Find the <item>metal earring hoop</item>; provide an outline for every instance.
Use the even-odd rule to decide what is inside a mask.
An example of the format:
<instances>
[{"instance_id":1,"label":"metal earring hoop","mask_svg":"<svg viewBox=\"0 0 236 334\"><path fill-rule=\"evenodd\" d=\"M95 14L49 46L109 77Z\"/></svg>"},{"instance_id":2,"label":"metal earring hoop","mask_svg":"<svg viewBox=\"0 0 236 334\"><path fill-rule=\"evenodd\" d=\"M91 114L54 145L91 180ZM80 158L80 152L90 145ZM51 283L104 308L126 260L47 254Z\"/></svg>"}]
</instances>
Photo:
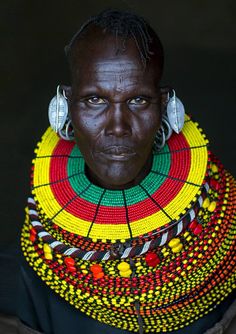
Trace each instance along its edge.
<instances>
[{"instance_id":1,"label":"metal earring hoop","mask_svg":"<svg viewBox=\"0 0 236 334\"><path fill-rule=\"evenodd\" d=\"M170 138L173 132L173 131L169 123L168 119L166 115L165 114L162 118L162 123L155 137L154 142L153 148L155 152L159 152L165 145L166 141Z\"/></svg>"},{"instance_id":2,"label":"metal earring hoop","mask_svg":"<svg viewBox=\"0 0 236 334\"><path fill-rule=\"evenodd\" d=\"M74 139L74 132L71 119L68 117L64 125L64 128L58 131L59 136L63 139L69 141L75 140Z\"/></svg>"}]
</instances>

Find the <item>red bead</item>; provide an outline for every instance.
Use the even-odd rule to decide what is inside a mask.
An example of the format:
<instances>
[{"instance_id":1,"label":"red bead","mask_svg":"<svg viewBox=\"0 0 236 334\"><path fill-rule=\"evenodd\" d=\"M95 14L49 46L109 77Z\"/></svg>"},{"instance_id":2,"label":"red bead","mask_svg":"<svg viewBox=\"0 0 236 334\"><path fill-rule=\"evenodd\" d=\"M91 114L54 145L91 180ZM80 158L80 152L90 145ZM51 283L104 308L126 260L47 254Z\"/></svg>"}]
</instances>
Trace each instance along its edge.
<instances>
[{"instance_id":1,"label":"red bead","mask_svg":"<svg viewBox=\"0 0 236 334\"><path fill-rule=\"evenodd\" d=\"M31 242L35 242L36 238L36 235L30 234L30 237L29 238Z\"/></svg>"},{"instance_id":2,"label":"red bead","mask_svg":"<svg viewBox=\"0 0 236 334\"><path fill-rule=\"evenodd\" d=\"M156 267L160 262L160 261L157 257L157 259L147 262L147 264L151 267Z\"/></svg>"},{"instance_id":3,"label":"red bead","mask_svg":"<svg viewBox=\"0 0 236 334\"><path fill-rule=\"evenodd\" d=\"M70 257L66 257L64 260L65 264L68 266L74 266L75 264L75 260L74 259Z\"/></svg>"},{"instance_id":4,"label":"red bead","mask_svg":"<svg viewBox=\"0 0 236 334\"><path fill-rule=\"evenodd\" d=\"M199 234L202 232L202 225L200 224L198 224L197 227L195 227L193 231L194 235L198 235Z\"/></svg>"},{"instance_id":5,"label":"red bead","mask_svg":"<svg viewBox=\"0 0 236 334\"><path fill-rule=\"evenodd\" d=\"M196 220L194 220L189 224L189 228L192 230L194 230L197 226L198 224Z\"/></svg>"},{"instance_id":6,"label":"red bead","mask_svg":"<svg viewBox=\"0 0 236 334\"><path fill-rule=\"evenodd\" d=\"M91 266L90 269L94 275L95 275L102 272L102 268L101 265L97 264L95 264Z\"/></svg>"},{"instance_id":7,"label":"red bead","mask_svg":"<svg viewBox=\"0 0 236 334\"><path fill-rule=\"evenodd\" d=\"M99 272L95 274L94 275L94 279L99 279L103 278L104 274L103 272ZM111 294L111 291L110 292Z\"/></svg>"},{"instance_id":8,"label":"red bead","mask_svg":"<svg viewBox=\"0 0 236 334\"><path fill-rule=\"evenodd\" d=\"M75 270L77 269L73 266L69 266L67 267L68 271L73 272L77 271Z\"/></svg>"},{"instance_id":9,"label":"red bead","mask_svg":"<svg viewBox=\"0 0 236 334\"><path fill-rule=\"evenodd\" d=\"M152 252L150 252L146 254L145 258L146 262L147 262L151 261L156 260L157 256L157 254Z\"/></svg>"},{"instance_id":10,"label":"red bead","mask_svg":"<svg viewBox=\"0 0 236 334\"><path fill-rule=\"evenodd\" d=\"M35 235L37 234L37 232L33 226L30 231L30 234Z\"/></svg>"},{"instance_id":11,"label":"red bead","mask_svg":"<svg viewBox=\"0 0 236 334\"><path fill-rule=\"evenodd\" d=\"M220 185L219 184L215 179L211 179L210 182L210 186L214 188L215 190L219 190L220 189Z\"/></svg>"}]
</instances>

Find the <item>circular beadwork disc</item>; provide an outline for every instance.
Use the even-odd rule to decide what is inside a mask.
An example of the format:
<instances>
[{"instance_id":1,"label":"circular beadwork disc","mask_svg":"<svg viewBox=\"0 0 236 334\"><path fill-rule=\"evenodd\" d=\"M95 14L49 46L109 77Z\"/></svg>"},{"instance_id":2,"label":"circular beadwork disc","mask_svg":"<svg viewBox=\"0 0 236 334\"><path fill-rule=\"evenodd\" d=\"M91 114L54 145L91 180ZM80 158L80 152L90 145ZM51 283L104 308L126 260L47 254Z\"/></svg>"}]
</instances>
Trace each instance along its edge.
<instances>
[{"instance_id":1,"label":"circular beadwork disc","mask_svg":"<svg viewBox=\"0 0 236 334\"><path fill-rule=\"evenodd\" d=\"M200 131L195 123L186 116L185 124L181 134L173 134L166 145L159 153L154 155L152 170L140 184L124 191L114 190L105 190L92 184L87 178L84 172L84 160L75 142L68 142L61 139L49 128L45 133L37 150L34 166L33 191L35 199L49 221L72 233L95 239L116 240L122 240L146 234L160 228L165 227L177 220L196 199L204 180L207 164L207 141Z\"/></svg>"}]
</instances>

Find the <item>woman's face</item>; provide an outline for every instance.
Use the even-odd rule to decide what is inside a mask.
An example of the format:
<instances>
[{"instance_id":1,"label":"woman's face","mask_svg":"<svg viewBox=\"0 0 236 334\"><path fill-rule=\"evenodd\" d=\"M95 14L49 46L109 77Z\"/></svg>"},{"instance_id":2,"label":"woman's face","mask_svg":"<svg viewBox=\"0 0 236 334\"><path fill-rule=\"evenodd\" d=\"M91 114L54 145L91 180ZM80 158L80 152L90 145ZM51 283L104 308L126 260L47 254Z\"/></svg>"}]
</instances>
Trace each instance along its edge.
<instances>
[{"instance_id":1,"label":"woman's face","mask_svg":"<svg viewBox=\"0 0 236 334\"><path fill-rule=\"evenodd\" d=\"M96 35L97 27L93 34L89 34L78 42L74 51L72 79L72 92L70 100L70 111L76 142L85 160L87 167L87 175L93 183L106 188L115 189L127 188L140 182L150 170L152 161L152 147L155 135L159 128L161 119L158 69L155 61L149 63L144 70L138 50L133 40L127 40L125 52L116 54L117 40L115 36L104 34L101 30Z\"/></svg>"}]
</instances>

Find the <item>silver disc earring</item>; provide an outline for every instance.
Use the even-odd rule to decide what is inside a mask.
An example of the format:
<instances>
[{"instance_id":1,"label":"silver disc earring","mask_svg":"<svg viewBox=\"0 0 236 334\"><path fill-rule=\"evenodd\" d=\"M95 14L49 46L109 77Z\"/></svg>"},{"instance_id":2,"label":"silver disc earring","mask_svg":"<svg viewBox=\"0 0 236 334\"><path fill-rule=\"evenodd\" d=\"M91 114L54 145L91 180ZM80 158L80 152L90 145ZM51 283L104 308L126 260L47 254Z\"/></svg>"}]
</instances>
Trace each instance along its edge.
<instances>
[{"instance_id":1,"label":"silver disc earring","mask_svg":"<svg viewBox=\"0 0 236 334\"><path fill-rule=\"evenodd\" d=\"M48 111L49 123L53 130L57 133L64 127L68 114L68 105L64 90L63 89L61 94L60 89L60 85L57 86L57 91L56 96L53 97L49 104Z\"/></svg>"},{"instance_id":2,"label":"silver disc earring","mask_svg":"<svg viewBox=\"0 0 236 334\"><path fill-rule=\"evenodd\" d=\"M180 100L176 95L174 90L172 90L174 96L170 97L168 92L167 112L166 110L167 114L168 120L172 129L177 133L179 134L183 127L184 123L184 122L185 111L183 103Z\"/></svg>"},{"instance_id":3,"label":"silver disc earring","mask_svg":"<svg viewBox=\"0 0 236 334\"><path fill-rule=\"evenodd\" d=\"M62 90L59 84L57 87L57 91L56 96L53 97L49 104L48 111L49 122L52 129L57 133L58 133L61 138L65 140L73 140L74 138L74 133L68 110L68 104L66 95L64 90Z\"/></svg>"}]
</instances>

